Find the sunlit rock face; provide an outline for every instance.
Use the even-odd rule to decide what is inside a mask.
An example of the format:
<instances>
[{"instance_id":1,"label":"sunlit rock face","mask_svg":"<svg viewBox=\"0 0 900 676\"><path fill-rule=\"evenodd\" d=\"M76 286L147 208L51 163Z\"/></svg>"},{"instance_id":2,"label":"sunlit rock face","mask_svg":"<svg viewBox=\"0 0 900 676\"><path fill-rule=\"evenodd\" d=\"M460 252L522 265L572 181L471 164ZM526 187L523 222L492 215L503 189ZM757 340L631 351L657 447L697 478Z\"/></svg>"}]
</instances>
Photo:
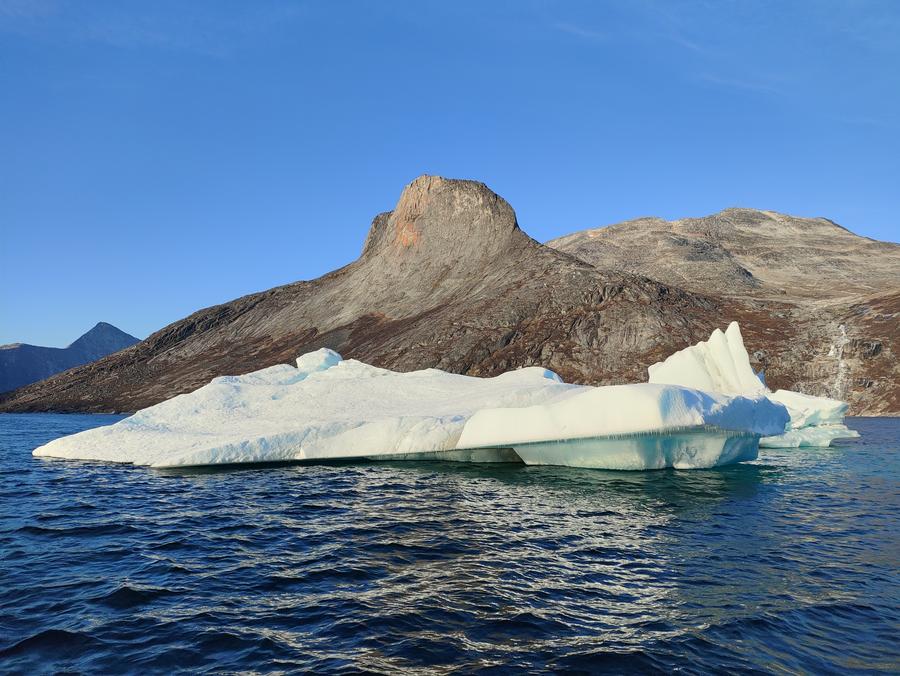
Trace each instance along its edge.
<instances>
[{"instance_id":1,"label":"sunlit rock face","mask_svg":"<svg viewBox=\"0 0 900 676\"><path fill-rule=\"evenodd\" d=\"M785 407L791 417L782 434L765 436L759 445L768 447L829 446L834 439L858 437L858 433L846 427L843 422L847 409L846 402L785 390L772 391L763 383L762 374L755 374L752 370L739 325L733 321L724 332L716 328L708 340L686 348L649 367L649 382L654 383L680 385L724 394L766 398Z\"/></svg>"},{"instance_id":2,"label":"sunlit rock face","mask_svg":"<svg viewBox=\"0 0 900 676\"><path fill-rule=\"evenodd\" d=\"M120 422L52 441L34 451L35 456L122 462L159 467L358 458L398 460L435 459L482 462L518 462L613 469L698 468L755 459L759 436L781 431L788 420L785 408L766 399L710 394L676 386L645 384L595 387L564 384L554 372L532 366L489 378L468 377L433 369L404 373L374 367L354 360L344 360L332 350L322 349L296 359L297 366L278 365L244 375L219 377L195 391L149 407Z\"/></svg>"}]
</instances>

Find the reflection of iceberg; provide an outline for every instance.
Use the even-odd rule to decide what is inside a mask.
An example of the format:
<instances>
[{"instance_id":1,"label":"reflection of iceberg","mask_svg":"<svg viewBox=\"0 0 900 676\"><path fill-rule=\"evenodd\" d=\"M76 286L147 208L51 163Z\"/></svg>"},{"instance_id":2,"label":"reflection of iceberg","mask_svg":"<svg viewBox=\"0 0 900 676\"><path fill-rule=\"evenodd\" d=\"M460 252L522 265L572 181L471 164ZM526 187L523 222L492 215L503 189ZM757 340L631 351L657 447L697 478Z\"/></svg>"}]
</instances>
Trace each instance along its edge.
<instances>
[{"instance_id":1,"label":"reflection of iceberg","mask_svg":"<svg viewBox=\"0 0 900 676\"><path fill-rule=\"evenodd\" d=\"M143 410L118 423L58 439L35 450L34 455L134 463L162 467L235 463L354 458L411 459L434 458L463 461L523 461L529 464L553 464L620 469L638 469L664 467L706 467L756 458L758 437L783 430L788 417L783 407L766 399L706 393L678 386L639 384L595 388L564 384L555 373L539 368L527 368L490 378L473 378L430 369L402 374L342 358L325 349L299 357L296 367L281 364L246 375L219 377L204 387Z\"/></svg>"},{"instance_id":2,"label":"reflection of iceberg","mask_svg":"<svg viewBox=\"0 0 900 676\"><path fill-rule=\"evenodd\" d=\"M753 373L738 324L733 321L724 333L717 328L708 339L675 353L662 362L649 366L649 382L653 383L681 385L711 392L752 397L763 396L786 407L791 417L783 434L761 438L760 446L768 447L829 446L833 439L859 437L858 433L842 423L848 406L845 402L784 390L771 392L757 375Z\"/></svg>"}]
</instances>

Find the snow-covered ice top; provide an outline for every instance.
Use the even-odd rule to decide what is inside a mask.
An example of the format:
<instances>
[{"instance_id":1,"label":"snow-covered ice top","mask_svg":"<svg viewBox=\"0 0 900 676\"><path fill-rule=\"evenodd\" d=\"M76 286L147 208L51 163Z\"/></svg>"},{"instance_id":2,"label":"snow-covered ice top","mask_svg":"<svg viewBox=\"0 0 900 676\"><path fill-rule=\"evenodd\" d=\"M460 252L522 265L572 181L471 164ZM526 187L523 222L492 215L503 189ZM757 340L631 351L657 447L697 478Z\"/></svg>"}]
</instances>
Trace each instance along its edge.
<instances>
[{"instance_id":1,"label":"snow-covered ice top","mask_svg":"<svg viewBox=\"0 0 900 676\"><path fill-rule=\"evenodd\" d=\"M788 417L783 407L767 401L696 392L681 387L640 384L598 388L565 384L554 372L533 366L489 378L463 376L430 369L401 374L352 360L344 360L334 351L323 349L299 357L296 367L282 364L244 375L219 377L203 387L148 408L116 424L57 439L35 450L34 455L134 463L157 467L394 455L511 445L515 442L635 433L648 434L699 426L713 426L748 434L772 434L782 430Z\"/></svg>"},{"instance_id":2,"label":"snow-covered ice top","mask_svg":"<svg viewBox=\"0 0 900 676\"><path fill-rule=\"evenodd\" d=\"M781 434L768 436L761 441L761 446L828 446L834 438L851 438L860 435L842 424L848 407L845 402L823 397L818 397L788 390L770 391L752 369L739 326L736 322L731 322L725 332L715 329L709 339L688 347L649 367L649 383L682 385L712 392L751 397L765 397L786 407L790 416L790 421Z\"/></svg>"}]
</instances>

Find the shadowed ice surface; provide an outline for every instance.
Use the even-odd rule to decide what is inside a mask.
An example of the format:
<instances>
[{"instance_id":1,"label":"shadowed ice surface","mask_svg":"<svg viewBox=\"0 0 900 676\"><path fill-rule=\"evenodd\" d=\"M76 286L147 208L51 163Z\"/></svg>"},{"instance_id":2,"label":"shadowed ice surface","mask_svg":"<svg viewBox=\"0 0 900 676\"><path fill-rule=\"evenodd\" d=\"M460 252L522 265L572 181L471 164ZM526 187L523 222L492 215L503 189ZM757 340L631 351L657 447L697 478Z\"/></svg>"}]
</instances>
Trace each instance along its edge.
<instances>
[{"instance_id":1,"label":"shadowed ice surface","mask_svg":"<svg viewBox=\"0 0 900 676\"><path fill-rule=\"evenodd\" d=\"M900 420L850 419L863 437L829 449L763 449L758 462L706 470L619 473L566 468L424 462L299 465L160 471L130 466L34 459L29 451L50 438L119 419L111 416L4 415L0 417L0 671L355 671L393 672L404 667L433 673L542 670L703 672L727 670L808 672L895 671L899 668L900 449Z\"/></svg>"}]
</instances>

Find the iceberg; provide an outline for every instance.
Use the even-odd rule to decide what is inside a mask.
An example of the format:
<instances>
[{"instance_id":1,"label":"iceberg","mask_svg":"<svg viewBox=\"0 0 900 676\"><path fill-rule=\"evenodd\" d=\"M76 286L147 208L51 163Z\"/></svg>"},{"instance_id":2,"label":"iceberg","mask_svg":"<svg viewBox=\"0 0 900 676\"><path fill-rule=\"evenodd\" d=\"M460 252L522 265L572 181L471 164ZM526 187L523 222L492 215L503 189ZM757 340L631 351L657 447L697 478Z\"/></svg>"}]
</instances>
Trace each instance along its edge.
<instances>
[{"instance_id":1,"label":"iceberg","mask_svg":"<svg viewBox=\"0 0 900 676\"><path fill-rule=\"evenodd\" d=\"M755 459L760 437L781 433L789 420L785 406L766 398L705 392L677 385L639 384L600 387L566 384L550 370L532 366L485 379L429 369L400 373L349 360L326 348L299 357L295 365L278 365L240 376L223 376L198 389L140 411L117 423L54 440L34 450L34 456L131 463L162 468L222 464L351 459L410 460L432 459L478 462L518 462L612 469L699 468Z\"/></svg>"},{"instance_id":2,"label":"iceberg","mask_svg":"<svg viewBox=\"0 0 900 676\"><path fill-rule=\"evenodd\" d=\"M775 448L810 446L828 447L834 439L859 437L859 433L842 424L849 404L835 399L814 396L788 390L778 390L767 395L772 400L785 405L790 416L790 422L784 434L762 438L760 442L761 446Z\"/></svg>"},{"instance_id":3,"label":"iceberg","mask_svg":"<svg viewBox=\"0 0 900 676\"><path fill-rule=\"evenodd\" d=\"M648 370L649 383L677 385L735 396L764 397L785 407L791 417L780 434L765 436L760 440L760 447L829 446L834 439L859 437L858 433L843 424L848 405L843 401L786 390L771 391L765 384L761 376L753 372L738 323L732 321L725 331L714 330L708 341L702 341L673 354L663 361L650 366Z\"/></svg>"},{"instance_id":4,"label":"iceberg","mask_svg":"<svg viewBox=\"0 0 900 676\"><path fill-rule=\"evenodd\" d=\"M680 469L703 468L756 459L758 451L758 435L770 434L788 419L783 407L763 399L717 395L687 388L646 384L588 387L552 403L525 407L484 409L475 413L464 427L459 442L460 447L510 446L524 463L531 465L560 465L589 468L634 470L673 467Z\"/></svg>"},{"instance_id":5,"label":"iceberg","mask_svg":"<svg viewBox=\"0 0 900 676\"><path fill-rule=\"evenodd\" d=\"M733 321L723 333L719 328L714 330L708 341L703 341L672 354L662 362L651 365L648 369L650 383L674 384L706 391L757 397L767 395L769 391L758 375L753 372L738 324Z\"/></svg>"}]
</instances>

